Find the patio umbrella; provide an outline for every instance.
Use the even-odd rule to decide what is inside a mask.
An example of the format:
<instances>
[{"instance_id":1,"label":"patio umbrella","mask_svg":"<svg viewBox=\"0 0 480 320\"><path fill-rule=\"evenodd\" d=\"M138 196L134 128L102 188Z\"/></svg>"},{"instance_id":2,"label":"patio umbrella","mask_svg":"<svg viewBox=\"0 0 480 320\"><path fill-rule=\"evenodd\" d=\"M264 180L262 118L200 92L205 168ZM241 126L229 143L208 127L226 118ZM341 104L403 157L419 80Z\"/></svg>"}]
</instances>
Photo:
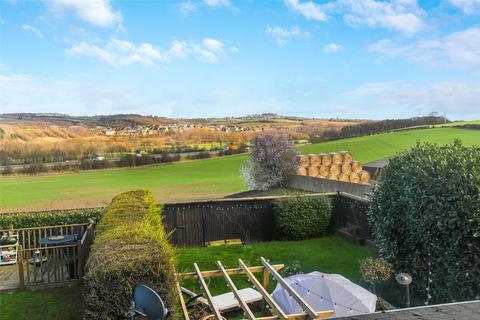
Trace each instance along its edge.
<instances>
[{"instance_id":1,"label":"patio umbrella","mask_svg":"<svg viewBox=\"0 0 480 320\"><path fill-rule=\"evenodd\" d=\"M334 274L328 274L317 272L311 272L313 273L296 275L285 278L287 283L316 311L334 310L336 312L329 318L334 318L364 314L375 312L377 297L373 294L340 275ZM288 314L302 313L303 309L289 293L278 283L272 295L278 305Z\"/></svg>"}]
</instances>

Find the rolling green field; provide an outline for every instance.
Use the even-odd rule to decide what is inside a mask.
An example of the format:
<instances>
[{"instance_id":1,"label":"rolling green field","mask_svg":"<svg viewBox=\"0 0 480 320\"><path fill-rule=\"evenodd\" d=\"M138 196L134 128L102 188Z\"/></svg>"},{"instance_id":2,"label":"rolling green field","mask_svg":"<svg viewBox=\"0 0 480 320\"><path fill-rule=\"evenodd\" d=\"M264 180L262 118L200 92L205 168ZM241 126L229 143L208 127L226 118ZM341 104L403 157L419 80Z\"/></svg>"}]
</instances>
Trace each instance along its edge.
<instances>
[{"instance_id":1,"label":"rolling green field","mask_svg":"<svg viewBox=\"0 0 480 320\"><path fill-rule=\"evenodd\" d=\"M417 140L445 144L451 142L456 138L460 138L465 145L480 144L480 130L474 130L451 128L436 128L434 129L423 129L404 131L346 139L308 145L300 147L301 153L313 153L346 150L351 152L355 160L365 163L391 156L398 152L402 151L409 148L415 144Z\"/></svg>"},{"instance_id":2,"label":"rolling green field","mask_svg":"<svg viewBox=\"0 0 480 320\"><path fill-rule=\"evenodd\" d=\"M460 126L464 125L473 124L480 125L480 120L473 120L469 121L464 121L448 123L441 126L449 127L450 126Z\"/></svg>"},{"instance_id":3,"label":"rolling green field","mask_svg":"<svg viewBox=\"0 0 480 320\"><path fill-rule=\"evenodd\" d=\"M152 190L159 201L170 202L223 197L228 194L246 190L239 176L239 170L247 155L237 156L139 168L92 171L56 175L0 177L0 211L40 210L82 207L92 207L107 204L116 193L137 188L147 188ZM364 163L393 155L414 145L417 140L434 142L442 144L451 142L457 137L467 144L480 144L480 131L454 128L429 129L405 131L341 140L302 146L298 148L304 153L312 153L347 150L353 154L354 159Z\"/></svg>"}]
</instances>

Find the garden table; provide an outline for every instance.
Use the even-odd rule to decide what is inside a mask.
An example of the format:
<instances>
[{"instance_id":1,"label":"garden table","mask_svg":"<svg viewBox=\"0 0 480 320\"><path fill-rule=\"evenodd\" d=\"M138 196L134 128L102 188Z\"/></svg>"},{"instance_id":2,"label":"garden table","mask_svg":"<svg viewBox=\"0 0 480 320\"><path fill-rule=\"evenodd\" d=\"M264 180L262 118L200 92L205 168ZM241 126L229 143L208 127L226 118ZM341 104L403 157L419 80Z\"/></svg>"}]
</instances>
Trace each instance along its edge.
<instances>
[{"instance_id":1,"label":"garden table","mask_svg":"<svg viewBox=\"0 0 480 320\"><path fill-rule=\"evenodd\" d=\"M61 239L52 239L52 237L48 237L42 238L39 240L39 245L54 246L64 245L68 244L68 243L76 240L76 236L74 235L66 234L68 235L62 235L63 238Z\"/></svg>"},{"instance_id":2,"label":"garden table","mask_svg":"<svg viewBox=\"0 0 480 320\"><path fill-rule=\"evenodd\" d=\"M39 244L48 247L54 247L59 246L68 245L77 240L77 235L71 234L64 234L66 235L52 236L47 237L39 239ZM61 267L64 262L66 262L66 267L69 275L73 278L73 273L72 258L66 248L59 248L61 252L61 255L55 258L51 256L49 258L53 263L52 267L56 268ZM65 261L62 263L62 256Z\"/></svg>"}]
</instances>

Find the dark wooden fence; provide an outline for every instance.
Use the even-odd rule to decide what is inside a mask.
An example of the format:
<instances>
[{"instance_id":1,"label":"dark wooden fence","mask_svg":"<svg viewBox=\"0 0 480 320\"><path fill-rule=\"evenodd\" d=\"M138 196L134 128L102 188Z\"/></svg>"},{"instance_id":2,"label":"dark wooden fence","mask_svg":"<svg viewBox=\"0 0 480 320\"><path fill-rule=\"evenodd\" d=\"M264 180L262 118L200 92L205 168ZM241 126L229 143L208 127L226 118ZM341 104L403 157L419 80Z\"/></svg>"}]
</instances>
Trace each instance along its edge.
<instances>
[{"instance_id":1,"label":"dark wooden fence","mask_svg":"<svg viewBox=\"0 0 480 320\"><path fill-rule=\"evenodd\" d=\"M273 239L273 212L271 199L234 199L236 200L215 201L197 202L165 205L164 213L167 232L172 232L171 243L179 247L195 247L204 246L206 242L218 240L241 238L243 242L250 242L269 241Z\"/></svg>"},{"instance_id":2,"label":"dark wooden fence","mask_svg":"<svg viewBox=\"0 0 480 320\"><path fill-rule=\"evenodd\" d=\"M179 247L200 247L211 241L240 238L245 243L251 242L270 241L274 239L274 222L273 201L280 197L267 197L263 198L234 199L172 204L166 205L164 209L166 231L171 233L171 243ZM360 242L371 237L370 229L366 217L366 211L368 207L368 202L361 198L341 193L327 194L331 199L333 208L332 213L332 220L329 230L332 234L339 231L352 237Z\"/></svg>"}]
</instances>

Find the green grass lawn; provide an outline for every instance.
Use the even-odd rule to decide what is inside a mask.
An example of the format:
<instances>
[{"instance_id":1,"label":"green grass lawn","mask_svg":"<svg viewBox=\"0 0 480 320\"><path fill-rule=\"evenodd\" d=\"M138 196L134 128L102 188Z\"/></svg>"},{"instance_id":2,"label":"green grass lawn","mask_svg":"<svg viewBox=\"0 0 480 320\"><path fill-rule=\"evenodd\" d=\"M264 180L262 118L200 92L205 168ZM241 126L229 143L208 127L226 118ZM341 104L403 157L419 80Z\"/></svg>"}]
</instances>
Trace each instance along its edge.
<instances>
[{"instance_id":1,"label":"green grass lawn","mask_svg":"<svg viewBox=\"0 0 480 320\"><path fill-rule=\"evenodd\" d=\"M78 286L70 287L55 288L32 291L17 291L0 294L0 319L33 320L43 320L47 319L54 320L72 320L81 319L83 307L82 302L82 288Z\"/></svg>"},{"instance_id":2,"label":"green grass lawn","mask_svg":"<svg viewBox=\"0 0 480 320\"><path fill-rule=\"evenodd\" d=\"M300 265L301 269L304 273L315 271L340 274L354 281L359 281L359 265L358 261L372 255L366 247L358 246L339 238L331 236L327 236L322 238L300 241L265 242L255 244L200 248L177 249L178 272L194 271L193 262L197 263L202 271L218 269L214 262L220 260L226 268L237 268L239 257L250 266L256 266L261 265L260 256L270 260L270 264L282 263L288 266L297 261ZM215 295L229 291L225 284L223 277L211 278L209 286ZM232 277L239 288L248 287L246 276L241 275ZM197 281L185 280L181 283L196 292L201 292ZM273 281L271 281L272 286L273 290Z\"/></svg>"},{"instance_id":3,"label":"green grass lawn","mask_svg":"<svg viewBox=\"0 0 480 320\"><path fill-rule=\"evenodd\" d=\"M166 202L214 198L246 190L239 176L240 167L248 156L242 155L233 157L212 159L149 167L63 174L57 175L0 177L0 211L90 207L107 204L116 193L137 188L150 188L158 201ZM351 151L355 159L363 163L391 156L414 145L417 140L435 142L442 144L452 142L454 138L459 138L466 144L478 144L480 140L480 131L452 128L437 128L431 129L405 131L361 137L308 145L298 147L304 153L313 153L346 150Z\"/></svg>"}]
</instances>

